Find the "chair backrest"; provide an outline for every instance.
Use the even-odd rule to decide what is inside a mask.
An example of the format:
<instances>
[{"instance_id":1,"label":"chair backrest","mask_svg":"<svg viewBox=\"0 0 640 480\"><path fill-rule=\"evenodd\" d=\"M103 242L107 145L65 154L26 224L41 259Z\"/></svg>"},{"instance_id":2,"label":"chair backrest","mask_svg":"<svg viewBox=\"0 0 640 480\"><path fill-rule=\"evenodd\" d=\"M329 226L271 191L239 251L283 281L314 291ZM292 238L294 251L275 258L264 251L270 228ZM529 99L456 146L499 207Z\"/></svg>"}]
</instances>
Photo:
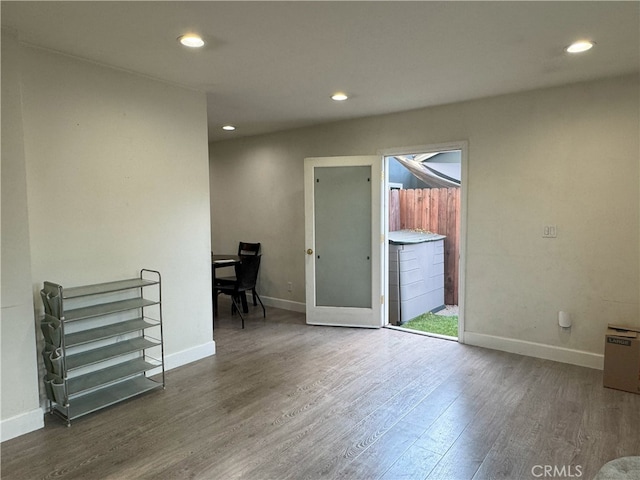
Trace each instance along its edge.
<instances>
[{"instance_id":1,"label":"chair backrest","mask_svg":"<svg viewBox=\"0 0 640 480\"><path fill-rule=\"evenodd\" d=\"M244 256L239 264L235 264L235 268L237 283L237 287L238 291L246 291L255 288L261 259L261 255L254 255L250 256Z\"/></svg>"},{"instance_id":2,"label":"chair backrest","mask_svg":"<svg viewBox=\"0 0 640 480\"><path fill-rule=\"evenodd\" d=\"M252 255L254 256L259 254L260 250L261 243L257 243L239 242L238 249L238 256L248 256Z\"/></svg>"}]
</instances>

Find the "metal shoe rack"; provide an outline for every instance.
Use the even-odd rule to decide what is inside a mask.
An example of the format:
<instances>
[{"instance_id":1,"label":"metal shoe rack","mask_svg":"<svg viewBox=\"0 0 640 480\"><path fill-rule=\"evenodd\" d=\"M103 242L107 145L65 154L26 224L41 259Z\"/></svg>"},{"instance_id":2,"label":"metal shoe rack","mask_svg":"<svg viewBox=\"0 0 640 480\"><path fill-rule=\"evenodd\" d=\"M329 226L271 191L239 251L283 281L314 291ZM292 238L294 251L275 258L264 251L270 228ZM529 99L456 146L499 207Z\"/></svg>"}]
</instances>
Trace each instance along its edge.
<instances>
[{"instance_id":1,"label":"metal shoe rack","mask_svg":"<svg viewBox=\"0 0 640 480\"><path fill-rule=\"evenodd\" d=\"M46 371L44 381L50 412L63 418L69 427L72 420L151 390L165 387L164 355L162 325L161 275L159 271L142 269L139 278L68 288L52 282L44 282L41 294L46 314L40 325L46 342L42 353Z\"/></svg>"}]
</instances>

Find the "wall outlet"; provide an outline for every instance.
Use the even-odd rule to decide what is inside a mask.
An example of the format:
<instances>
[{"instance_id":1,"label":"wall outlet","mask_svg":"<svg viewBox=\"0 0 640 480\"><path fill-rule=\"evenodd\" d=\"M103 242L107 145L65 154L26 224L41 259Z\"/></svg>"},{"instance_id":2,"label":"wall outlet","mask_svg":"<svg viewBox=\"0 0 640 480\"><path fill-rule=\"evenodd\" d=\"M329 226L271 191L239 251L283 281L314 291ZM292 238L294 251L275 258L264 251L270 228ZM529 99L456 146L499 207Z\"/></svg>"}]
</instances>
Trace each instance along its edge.
<instances>
[{"instance_id":1,"label":"wall outlet","mask_svg":"<svg viewBox=\"0 0 640 480\"><path fill-rule=\"evenodd\" d=\"M292 292L292 282L287 282L287 290L288 292Z\"/></svg>"},{"instance_id":2,"label":"wall outlet","mask_svg":"<svg viewBox=\"0 0 640 480\"><path fill-rule=\"evenodd\" d=\"M543 229L543 233L542 237L545 238L556 238L557 236L557 226L555 225L545 225Z\"/></svg>"}]
</instances>

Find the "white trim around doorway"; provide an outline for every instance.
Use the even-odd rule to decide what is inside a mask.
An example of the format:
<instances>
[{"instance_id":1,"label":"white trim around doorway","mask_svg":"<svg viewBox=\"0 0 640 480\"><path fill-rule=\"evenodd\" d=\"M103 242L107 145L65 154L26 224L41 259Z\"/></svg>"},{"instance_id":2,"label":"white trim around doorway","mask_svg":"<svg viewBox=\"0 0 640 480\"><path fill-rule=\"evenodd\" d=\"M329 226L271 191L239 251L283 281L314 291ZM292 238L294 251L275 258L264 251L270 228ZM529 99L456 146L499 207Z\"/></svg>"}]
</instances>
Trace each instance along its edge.
<instances>
[{"instance_id":1,"label":"white trim around doorway","mask_svg":"<svg viewBox=\"0 0 640 480\"><path fill-rule=\"evenodd\" d=\"M384 164L385 192L388 188L388 161L386 157L397 155L401 155L417 153L431 153L455 150L461 150L461 189L460 244L458 277L459 285L459 316L458 343L465 343L465 327L466 271L467 210L468 186L468 155L469 145L467 140L460 140L451 142L391 148L378 150L378 154L385 158ZM384 237L385 245L388 241L388 215L385 215ZM385 249L384 260L384 271L388 273L388 249ZM388 275L385 275L384 288L384 296L388 299ZM385 214L388 208L386 195L383 199L383 207Z\"/></svg>"}]
</instances>

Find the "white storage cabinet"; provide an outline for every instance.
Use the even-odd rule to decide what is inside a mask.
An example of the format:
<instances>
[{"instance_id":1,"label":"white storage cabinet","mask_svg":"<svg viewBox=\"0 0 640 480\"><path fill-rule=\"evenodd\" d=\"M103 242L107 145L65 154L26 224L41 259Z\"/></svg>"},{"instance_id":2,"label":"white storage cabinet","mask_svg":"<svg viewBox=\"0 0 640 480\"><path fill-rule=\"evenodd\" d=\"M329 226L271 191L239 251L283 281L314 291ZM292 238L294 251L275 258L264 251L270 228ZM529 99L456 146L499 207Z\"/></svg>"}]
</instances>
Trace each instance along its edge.
<instances>
[{"instance_id":1,"label":"white storage cabinet","mask_svg":"<svg viewBox=\"0 0 640 480\"><path fill-rule=\"evenodd\" d=\"M438 311L444 307L444 242L445 236L437 234L408 231L389 232L389 320L391 324L400 325L424 313Z\"/></svg>"}]
</instances>

